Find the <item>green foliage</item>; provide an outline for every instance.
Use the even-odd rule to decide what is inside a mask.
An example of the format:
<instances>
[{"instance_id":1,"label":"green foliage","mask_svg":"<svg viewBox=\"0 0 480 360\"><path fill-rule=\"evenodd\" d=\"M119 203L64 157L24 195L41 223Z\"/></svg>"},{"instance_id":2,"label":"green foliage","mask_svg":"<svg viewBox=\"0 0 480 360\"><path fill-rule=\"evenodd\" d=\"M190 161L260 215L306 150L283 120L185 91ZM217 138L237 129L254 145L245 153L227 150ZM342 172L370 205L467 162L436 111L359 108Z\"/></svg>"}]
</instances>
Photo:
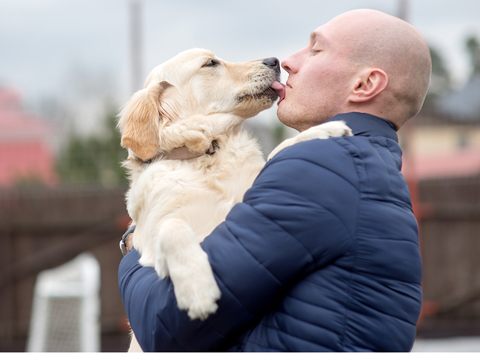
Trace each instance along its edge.
<instances>
[{"instance_id":1,"label":"green foliage","mask_svg":"<svg viewBox=\"0 0 480 360\"><path fill-rule=\"evenodd\" d=\"M277 144L281 143L286 137L286 126L279 121L281 120L276 119L275 125L273 129L273 133L274 143Z\"/></svg>"},{"instance_id":2,"label":"green foliage","mask_svg":"<svg viewBox=\"0 0 480 360\"><path fill-rule=\"evenodd\" d=\"M34 173L28 173L26 174L18 175L13 178L13 184L18 188L42 188L46 185L45 184L43 180L38 174Z\"/></svg>"},{"instance_id":3,"label":"green foliage","mask_svg":"<svg viewBox=\"0 0 480 360\"><path fill-rule=\"evenodd\" d=\"M106 130L105 135L93 135L86 137L82 137L73 133L61 153L56 165L57 171L63 182L68 183L96 183L105 186L114 186L128 183L127 182L125 170L121 167L120 163L127 158L127 151L120 146L120 135L116 127L116 113L110 110L104 121Z\"/></svg>"},{"instance_id":4,"label":"green foliage","mask_svg":"<svg viewBox=\"0 0 480 360\"><path fill-rule=\"evenodd\" d=\"M480 73L480 45L478 40L475 36L471 36L466 39L466 45L468 52L470 56L470 60L472 68L472 76L479 75Z\"/></svg>"},{"instance_id":5,"label":"green foliage","mask_svg":"<svg viewBox=\"0 0 480 360\"><path fill-rule=\"evenodd\" d=\"M451 89L452 83L450 74L445 65L444 59L441 55L435 48L429 47L432 61L432 72L430 86L425 101L424 108L431 108L435 107L435 102L438 98L440 96L446 93Z\"/></svg>"}]
</instances>

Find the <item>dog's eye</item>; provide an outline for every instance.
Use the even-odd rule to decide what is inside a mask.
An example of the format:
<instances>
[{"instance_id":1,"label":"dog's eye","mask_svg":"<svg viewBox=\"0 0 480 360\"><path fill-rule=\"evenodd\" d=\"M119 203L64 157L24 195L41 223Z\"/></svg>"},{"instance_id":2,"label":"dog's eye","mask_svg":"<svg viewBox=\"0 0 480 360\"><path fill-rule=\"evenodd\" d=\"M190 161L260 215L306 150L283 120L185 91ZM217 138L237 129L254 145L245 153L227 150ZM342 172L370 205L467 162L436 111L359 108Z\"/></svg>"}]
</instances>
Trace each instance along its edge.
<instances>
[{"instance_id":1,"label":"dog's eye","mask_svg":"<svg viewBox=\"0 0 480 360\"><path fill-rule=\"evenodd\" d=\"M203 65L203 67L212 67L217 65L220 63L217 60L213 59L210 60L210 61Z\"/></svg>"}]
</instances>

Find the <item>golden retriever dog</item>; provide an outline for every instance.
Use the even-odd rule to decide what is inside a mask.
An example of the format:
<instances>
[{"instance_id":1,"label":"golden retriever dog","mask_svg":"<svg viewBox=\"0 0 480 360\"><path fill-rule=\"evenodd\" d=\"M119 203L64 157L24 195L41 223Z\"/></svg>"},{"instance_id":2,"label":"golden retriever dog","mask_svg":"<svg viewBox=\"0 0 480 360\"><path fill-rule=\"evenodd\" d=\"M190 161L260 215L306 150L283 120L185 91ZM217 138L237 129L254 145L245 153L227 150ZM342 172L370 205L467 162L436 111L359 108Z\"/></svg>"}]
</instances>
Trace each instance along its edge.
<instances>
[{"instance_id":1,"label":"golden retriever dog","mask_svg":"<svg viewBox=\"0 0 480 360\"><path fill-rule=\"evenodd\" d=\"M276 57L241 63L226 62L208 50L194 49L183 52L155 68L147 78L144 89L136 92L120 113L118 125L121 132L121 144L128 149L129 157L123 164L128 170L130 185L126 198L128 213L137 225L132 245L141 253L140 265L154 267L160 278L170 276L179 309L187 311L190 319L204 319L217 310L217 301L221 295L206 254L199 243L223 221L231 208L242 199L265 163L257 142L242 129L243 121L272 106L279 96L283 98L283 87L280 83L280 66ZM309 139L351 135L350 129L340 121L314 127L279 145L272 153L270 157L285 147ZM133 335L130 351L142 351Z\"/></svg>"}]
</instances>

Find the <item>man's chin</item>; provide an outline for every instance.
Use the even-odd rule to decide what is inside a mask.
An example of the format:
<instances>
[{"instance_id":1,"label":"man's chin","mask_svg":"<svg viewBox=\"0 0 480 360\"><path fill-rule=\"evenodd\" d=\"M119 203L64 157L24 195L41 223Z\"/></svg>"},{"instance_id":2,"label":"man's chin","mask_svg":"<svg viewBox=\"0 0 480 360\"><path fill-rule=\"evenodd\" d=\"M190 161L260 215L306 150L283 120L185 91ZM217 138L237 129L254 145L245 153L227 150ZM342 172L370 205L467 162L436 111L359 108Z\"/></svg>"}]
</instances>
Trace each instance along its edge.
<instances>
[{"instance_id":1,"label":"man's chin","mask_svg":"<svg viewBox=\"0 0 480 360\"><path fill-rule=\"evenodd\" d=\"M277 110L277 116L279 120L282 124L286 125L285 121L286 119L286 115L283 107L279 103Z\"/></svg>"},{"instance_id":2,"label":"man's chin","mask_svg":"<svg viewBox=\"0 0 480 360\"><path fill-rule=\"evenodd\" d=\"M280 122L286 126L300 132L306 130L312 126L318 125L324 122L326 119L320 120L322 119L316 120L320 117L310 118L305 116L305 112L302 112L301 109L289 107L281 104L277 110L277 116Z\"/></svg>"},{"instance_id":3,"label":"man's chin","mask_svg":"<svg viewBox=\"0 0 480 360\"><path fill-rule=\"evenodd\" d=\"M282 102L279 106L277 110L277 116L280 122L286 126L294 129L297 130L298 121L299 117L294 115L295 114L291 114L289 110Z\"/></svg>"}]
</instances>

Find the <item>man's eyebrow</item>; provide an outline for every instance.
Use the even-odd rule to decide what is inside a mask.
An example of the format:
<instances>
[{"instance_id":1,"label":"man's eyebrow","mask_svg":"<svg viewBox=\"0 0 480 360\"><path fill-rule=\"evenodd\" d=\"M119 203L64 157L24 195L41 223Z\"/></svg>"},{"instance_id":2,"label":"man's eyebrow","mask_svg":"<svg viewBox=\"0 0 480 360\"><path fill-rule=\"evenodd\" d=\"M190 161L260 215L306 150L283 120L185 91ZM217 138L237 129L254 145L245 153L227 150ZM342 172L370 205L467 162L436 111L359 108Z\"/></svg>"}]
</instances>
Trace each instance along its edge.
<instances>
[{"instance_id":1,"label":"man's eyebrow","mask_svg":"<svg viewBox=\"0 0 480 360\"><path fill-rule=\"evenodd\" d=\"M326 41L325 37L321 33L313 31L310 36L310 42L311 44L317 42L322 41L320 42L324 42Z\"/></svg>"}]
</instances>

